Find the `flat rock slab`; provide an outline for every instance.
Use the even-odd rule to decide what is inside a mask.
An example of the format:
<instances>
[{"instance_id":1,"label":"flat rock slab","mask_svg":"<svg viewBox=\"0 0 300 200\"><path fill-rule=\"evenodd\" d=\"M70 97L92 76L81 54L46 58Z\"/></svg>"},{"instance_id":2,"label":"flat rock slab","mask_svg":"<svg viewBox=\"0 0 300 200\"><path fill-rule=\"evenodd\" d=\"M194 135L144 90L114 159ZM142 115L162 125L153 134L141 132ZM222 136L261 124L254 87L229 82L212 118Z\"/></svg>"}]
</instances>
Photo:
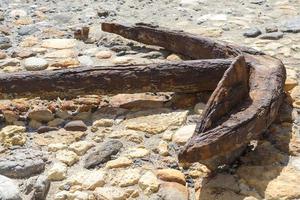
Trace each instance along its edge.
<instances>
[{"instance_id":1,"label":"flat rock slab","mask_svg":"<svg viewBox=\"0 0 300 200\"><path fill-rule=\"evenodd\" d=\"M7 155L1 156L0 161L0 174L11 178L24 178L29 177L33 175L38 174L44 171L45 165L47 160L43 152L37 150L31 149L16 149L11 151Z\"/></svg>"}]
</instances>

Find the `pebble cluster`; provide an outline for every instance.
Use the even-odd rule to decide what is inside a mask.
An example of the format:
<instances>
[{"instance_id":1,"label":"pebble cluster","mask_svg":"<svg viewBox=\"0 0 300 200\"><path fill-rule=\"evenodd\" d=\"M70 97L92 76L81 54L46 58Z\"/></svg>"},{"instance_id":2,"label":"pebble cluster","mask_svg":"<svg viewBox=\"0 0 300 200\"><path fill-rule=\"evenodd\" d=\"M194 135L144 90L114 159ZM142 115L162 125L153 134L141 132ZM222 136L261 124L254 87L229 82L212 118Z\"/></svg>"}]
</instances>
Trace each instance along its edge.
<instances>
[{"instance_id":1,"label":"pebble cluster","mask_svg":"<svg viewBox=\"0 0 300 200\"><path fill-rule=\"evenodd\" d=\"M113 96L86 95L68 99L46 99L42 97L31 99L0 99L0 199L7 200L36 199L63 200L123 200L127 199L156 200L209 200L213 199L226 200L244 199L248 200L265 199L300 199L300 93L298 64L300 57L300 3L296 0L274 0L228 1L204 0L117 1L113 0L77 0L70 2L55 0L36 1L0 0L0 73L8 73L22 71L31 71L52 70L75 67L154 63L185 59L180 55L176 55L157 47L143 45L101 31L100 26L103 21L117 21L127 23L143 22L185 31L256 48L281 59L287 68L286 97L276 120L261 138L249 146L249 150L231 166L214 173L200 163L195 163L190 166L181 166L176 157L179 150L194 133L196 121L200 118L209 94L182 94L166 93L120 94ZM85 31L89 27L89 36L79 34Z\"/></svg>"}]
</instances>

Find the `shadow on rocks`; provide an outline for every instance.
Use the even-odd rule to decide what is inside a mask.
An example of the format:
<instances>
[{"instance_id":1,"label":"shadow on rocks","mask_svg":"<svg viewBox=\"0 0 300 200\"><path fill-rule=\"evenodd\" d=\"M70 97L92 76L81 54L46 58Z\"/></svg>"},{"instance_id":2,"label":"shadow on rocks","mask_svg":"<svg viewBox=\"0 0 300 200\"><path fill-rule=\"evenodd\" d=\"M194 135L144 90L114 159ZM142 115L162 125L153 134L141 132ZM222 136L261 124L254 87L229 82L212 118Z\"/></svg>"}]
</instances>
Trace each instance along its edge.
<instances>
[{"instance_id":1,"label":"shadow on rocks","mask_svg":"<svg viewBox=\"0 0 300 200\"><path fill-rule=\"evenodd\" d=\"M256 144L246 151L239 160L227 169L214 175L203 179L196 193L196 200L208 200L212 199L219 200L240 200L245 199L249 200L262 199L296 199L300 198L300 144L300 139L298 125L295 119L299 119L298 110L293 109L290 105L284 103L281 107L278 116L276 120L264 134L255 142Z\"/></svg>"}]
</instances>

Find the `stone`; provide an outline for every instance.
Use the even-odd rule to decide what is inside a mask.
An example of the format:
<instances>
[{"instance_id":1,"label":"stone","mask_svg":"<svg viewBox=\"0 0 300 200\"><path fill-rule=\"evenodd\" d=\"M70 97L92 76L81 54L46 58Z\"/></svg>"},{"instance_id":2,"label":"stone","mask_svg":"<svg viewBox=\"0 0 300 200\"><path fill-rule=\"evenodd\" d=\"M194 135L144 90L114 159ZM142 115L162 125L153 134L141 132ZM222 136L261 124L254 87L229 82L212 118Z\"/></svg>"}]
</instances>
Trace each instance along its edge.
<instances>
[{"instance_id":1,"label":"stone","mask_svg":"<svg viewBox=\"0 0 300 200\"><path fill-rule=\"evenodd\" d=\"M262 39L273 40L278 40L284 37L282 36L285 35L281 32L274 32L270 33L263 34L258 38Z\"/></svg>"},{"instance_id":2,"label":"stone","mask_svg":"<svg viewBox=\"0 0 300 200\"><path fill-rule=\"evenodd\" d=\"M108 137L111 138L117 139L120 138L124 138L124 136L126 140L136 143L138 143L138 144L143 142L144 140L144 134L140 132L132 130L117 130L115 131L111 131L113 132L109 133Z\"/></svg>"},{"instance_id":3,"label":"stone","mask_svg":"<svg viewBox=\"0 0 300 200\"><path fill-rule=\"evenodd\" d=\"M181 184L184 185L186 184L185 178L184 174L180 171L175 169L167 168L169 169L163 169L157 170L157 174L156 172L158 178L164 181L171 182L176 182Z\"/></svg>"},{"instance_id":4,"label":"stone","mask_svg":"<svg viewBox=\"0 0 300 200\"><path fill-rule=\"evenodd\" d=\"M107 50L105 50L97 52L95 56L97 57L95 58L102 59L107 59L111 58L112 54L112 52Z\"/></svg>"},{"instance_id":5,"label":"stone","mask_svg":"<svg viewBox=\"0 0 300 200\"><path fill-rule=\"evenodd\" d=\"M56 131L50 131L43 134L40 134L34 135L33 140L35 143L41 146L47 146L50 144L62 143L67 145L79 140L87 133L80 131L67 131L63 129L60 129Z\"/></svg>"},{"instance_id":6,"label":"stone","mask_svg":"<svg viewBox=\"0 0 300 200\"><path fill-rule=\"evenodd\" d=\"M31 47L39 43L39 41L37 37L31 36L29 36L25 38L24 37L23 41L20 42L20 47Z\"/></svg>"},{"instance_id":7,"label":"stone","mask_svg":"<svg viewBox=\"0 0 300 200\"><path fill-rule=\"evenodd\" d=\"M94 62L90 56L87 56L86 55L78 57L78 61L80 62L80 65L85 66L93 66L94 64Z\"/></svg>"},{"instance_id":8,"label":"stone","mask_svg":"<svg viewBox=\"0 0 300 200\"><path fill-rule=\"evenodd\" d=\"M47 159L44 153L40 151L28 148L24 149L18 149L12 150L8 153L4 153L0 159L0 174L7 176L11 178L24 178L29 177L33 175L38 174L44 171Z\"/></svg>"},{"instance_id":9,"label":"stone","mask_svg":"<svg viewBox=\"0 0 300 200\"><path fill-rule=\"evenodd\" d=\"M13 52L12 57L18 57L22 59L31 57L36 56L36 53L32 51L24 49L23 49Z\"/></svg>"},{"instance_id":10,"label":"stone","mask_svg":"<svg viewBox=\"0 0 300 200\"><path fill-rule=\"evenodd\" d=\"M4 37L0 35L0 49L7 49L11 47L12 45L12 44L9 38L8 37Z\"/></svg>"},{"instance_id":11,"label":"stone","mask_svg":"<svg viewBox=\"0 0 300 200\"><path fill-rule=\"evenodd\" d=\"M72 58L67 58L63 59L55 60L51 65L51 67L65 68L70 67L75 67L79 66L80 62L76 59Z\"/></svg>"},{"instance_id":12,"label":"stone","mask_svg":"<svg viewBox=\"0 0 300 200\"><path fill-rule=\"evenodd\" d=\"M21 9L15 9L11 11L10 10L9 16L12 18L17 18L26 17L27 16L27 12L25 10Z\"/></svg>"},{"instance_id":13,"label":"stone","mask_svg":"<svg viewBox=\"0 0 300 200\"><path fill-rule=\"evenodd\" d=\"M94 147L93 143L86 141L77 141L79 142L72 143L68 148L68 149L73 151L78 155L80 156L85 154L93 145Z\"/></svg>"},{"instance_id":14,"label":"stone","mask_svg":"<svg viewBox=\"0 0 300 200\"><path fill-rule=\"evenodd\" d=\"M170 130L167 130L163 133L162 138L167 141L171 141L172 139L172 135L173 137L174 132Z\"/></svg>"},{"instance_id":15,"label":"stone","mask_svg":"<svg viewBox=\"0 0 300 200\"><path fill-rule=\"evenodd\" d=\"M162 183L160 186L159 193L162 199L167 200L188 200L189 198L189 194L188 189L184 186L175 182L165 182L167 183Z\"/></svg>"},{"instance_id":16,"label":"stone","mask_svg":"<svg viewBox=\"0 0 300 200\"><path fill-rule=\"evenodd\" d=\"M298 85L298 83L297 79L291 78L287 78L285 82L285 84L284 88L286 92L290 91L291 90Z\"/></svg>"},{"instance_id":17,"label":"stone","mask_svg":"<svg viewBox=\"0 0 300 200\"><path fill-rule=\"evenodd\" d=\"M265 29L266 33L278 32L276 31L278 31L278 27L275 25L268 25L270 26L266 26Z\"/></svg>"},{"instance_id":18,"label":"stone","mask_svg":"<svg viewBox=\"0 0 300 200\"><path fill-rule=\"evenodd\" d=\"M0 51L0 60L3 59L4 59L8 56L2 51Z\"/></svg>"},{"instance_id":19,"label":"stone","mask_svg":"<svg viewBox=\"0 0 300 200\"><path fill-rule=\"evenodd\" d=\"M256 27L248 29L242 34L246 37L248 37L253 38L258 36L262 34L262 32L257 28Z\"/></svg>"},{"instance_id":20,"label":"stone","mask_svg":"<svg viewBox=\"0 0 300 200\"><path fill-rule=\"evenodd\" d=\"M162 140L162 141L159 142L157 149L159 154L163 156L168 156L169 154L168 148L168 144L167 142Z\"/></svg>"},{"instance_id":21,"label":"stone","mask_svg":"<svg viewBox=\"0 0 300 200\"><path fill-rule=\"evenodd\" d=\"M171 111L167 109L155 109L153 110L145 111L141 111L137 112L132 115L128 115L127 114L126 119L123 123L124 124L126 128L145 132L152 134L158 134L168 129L169 127L178 126L182 125L185 121L187 116L187 111Z\"/></svg>"},{"instance_id":22,"label":"stone","mask_svg":"<svg viewBox=\"0 0 300 200\"><path fill-rule=\"evenodd\" d=\"M193 136L196 126L196 124L190 124L192 125L187 125L180 128L176 131L172 137L172 141L178 144L184 144Z\"/></svg>"},{"instance_id":23,"label":"stone","mask_svg":"<svg viewBox=\"0 0 300 200\"><path fill-rule=\"evenodd\" d=\"M106 118L102 118L104 119L100 119L93 122L93 127L109 127L113 126L114 122L114 119Z\"/></svg>"},{"instance_id":24,"label":"stone","mask_svg":"<svg viewBox=\"0 0 300 200\"><path fill-rule=\"evenodd\" d=\"M89 194L86 192L76 191L73 193L74 192L64 191L60 191L62 192L58 192L55 196L54 199L57 200L89 200L92 198L89 198Z\"/></svg>"},{"instance_id":25,"label":"stone","mask_svg":"<svg viewBox=\"0 0 300 200\"><path fill-rule=\"evenodd\" d=\"M74 200L91 200L93 197L90 196L89 193L86 192L76 191L71 195L74 197Z\"/></svg>"},{"instance_id":26,"label":"stone","mask_svg":"<svg viewBox=\"0 0 300 200\"><path fill-rule=\"evenodd\" d=\"M19 31L17 31L19 35L23 36L27 35L31 35L40 30L35 26L33 25L25 25L27 26L22 26L17 30Z\"/></svg>"},{"instance_id":27,"label":"stone","mask_svg":"<svg viewBox=\"0 0 300 200\"><path fill-rule=\"evenodd\" d=\"M132 147L128 149L123 153L124 155L125 156L131 158L141 158L149 155L150 154L149 150L148 150L144 148L140 147L134 148L136 147Z\"/></svg>"},{"instance_id":28,"label":"stone","mask_svg":"<svg viewBox=\"0 0 300 200\"><path fill-rule=\"evenodd\" d=\"M139 180L138 184L140 188L144 191L145 194L149 195L158 191L159 187L159 183L157 178L153 172L149 171L147 171L147 172L143 174Z\"/></svg>"},{"instance_id":29,"label":"stone","mask_svg":"<svg viewBox=\"0 0 300 200\"><path fill-rule=\"evenodd\" d=\"M65 122L65 120L60 118L57 118L53 119L54 120L48 122L48 126L51 127L57 127L61 125Z\"/></svg>"},{"instance_id":30,"label":"stone","mask_svg":"<svg viewBox=\"0 0 300 200\"><path fill-rule=\"evenodd\" d=\"M35 120L39 122L48 122L54 119L54 115L53 114L49 109L42 107L38 107L28 112L28 118L33 119L31 120Z\"/></svg>"},{"instance_id":31,"label":"stone","mask_svg":"<svg viewBox=\"0 0 300 200\"><path fill-rule=\"evenodd\" d=\"M50 188L50 182L46 176L42 175L40 175L37 179L35 184L33 188L34 190L32 198L35 199L41 200L45 200Z\"/></svg>"},{"instance_id":32,"label":"stone","mask_svg":"<svg viewBox=\"0 0 300 200\"><path fill-rule=\"evenodd\" d=\"M62 50L58 50L45 54L46 59L47 58L73 58L77 57L78 53L75 50L71 49L60 49Z\"/></svg>"},{"instance_id":33,"label":"stone","mask_svg":"<svg viewBox=\"0 0 300 200\"><path fill-rule=\"evenodd\" d=\"M175 54L172 54L168 56L167 57L166 59L170 61L182 61L182 59L179 55Z\"/></svg>"},{"instance_id":34,"label":"stone","mask_svg":"<svg viewBox=\"0 0 300 200\"><path fill-rule=\"evenodd\" d=\"M118 57L114 58L112 62L115 64L129 64L133 59L133 58L125 56L121 56L123 57Z\"/></svg>"},{"instance_id":35,"label":"stone","mask_svg":"<svg viewBox=\"0 0 300 200\"><path fill-rule=\"evenodd\" d=\"M204 103L200 103L202 102L198 103L194 106L194 112L197 114L201 115L205 108L206 104Z\"/></svg>"},{"instance_id":36,"label":"stone","mask_svg":"<svg viewBox=\"0 0 300 200\"><path fill-rule=\"evenodd\" d=\"M106 167L109 168L122 168L130 166L133 162L133 161L126 157L120 157L114 160L111 160L106 163Z\"/></svg>"},{"instance_id":37,"label":"stone","mask_svg":"<svg viewBox=\"0 0 300 200\"><path fill-rule=\"evenodd\" d=\"M122 188L110 186L105 186L107 187L98 187L94 192L94 197L95 195L96 199L103 200L125 200L127 199L127 195L125 191Z\"/></svg>"},{"instance_id":38,"label":"stone","mask_svg":"<svg viewBox=\"0 0 300 200\"><path fill-rule=\"evenodd\" d=\"M139 144L143 142L144 140L144 134L136 131L131 130L127 130L124 132L126 140Z\"/></svg>"},{"instance_id":39,"label":"stone","mask_svg":"<svg viewBox=\"0 0 300 200\"><path fill-rule=\"evenodd\" d=\"M35 129L39 129L42 125L42 123L38 121L34 120L30 120L28 125L29 125L30 128Z\"/></svg>"},{"instance_id":40,"label":"stone","mask_svg":"<svg viewBox=\"0 0 300 200\"><path fill-rule=\"evenodd\" d=\"M45 48L62 49L66 49L75 47L76 45L77 44L75 39L46 39L45 41L44 39L41 46Z\"/></svg>"},{"instance_id":41,"label":"stone","mask_svg":"<svg viewBox=\"0 0 300 200\"><path fill-rule=\"evenodd\" d=\"M48 63L45 59L41 58L31 57L24 60L24 66L27 71L37 71L44 70L48 67Z\"/></svg>"},{"instance_id":42,"label":"stone","mask_svg":"<svg viewBox=\"0 0 300 200\"><path fill-rule=\"evenodd\" d=\"M85 124L82 120L74 120L76 121L71 121L67 123L64 127L65 130L70 131L85 131L87 130L87 126Z\"/></svg>"},{"instance_id":43,"label":"stone","mask_svg":"<svg viewBox=\"0 0 300 200\"><path fill-rule=\"evenodd\" d=\"M67 166L63 163L57 162L53 164L53 165L47 172L48 179L51 181L60 181L65 179L67 175Z\"/></svg>"},{"instance_id":44,"label":"stone","mask_svg":"<svg viewBox=\"0 0 300 200\"><path fill-rule=\"evenodd\" d=\"M122 187L126 187L136 185L138 183L140 176L140 170L138 169L126 169L128 170L121 171L117 176L117 181L119 186Z\"/></svg>"},{"instance_id":45,"label":"stone","mask_svg":"<svg viewBox=\"0 0 300 200\"><path fill-rule=\"evenodd\" d=\"M68 165L69 166L71 166L76 163L79 159L77 155L72 151L64 150L59 150L56 155L56 158L60 161Z\"/></svg>"},{"instance_id":46,"label":"stone","mask_svg":"<svg viewBox=\"0 0 300 200\"><path fill-rule=\"evenodd\" d=\"M17 183L16 184L13 180L1 175L0 176L0 199L3 200L19 200L23 199L21 198L19 189Z\"/></svg>"},{"instance_id":47,"label":"stone","mask_svg":"<svg viewBox=\"0 0 300 200\"><path fill-rule=\"evenodd\" d=\"M66 179L60 187L60 188L64 188L64 186L68 186L76 188L76 190L80 190L78 189L85 190L94 190L95 188L104 186L106 178L106 173L103 171L98 171L80 170L79 172Z\"/></svg>"},{"instance_id":48,"label":"stone","mask_svg":"<svg viewBox=\"0 0 300 200\"><path fill-rule=\"evenodd\" d=\"M9 67L15 66L15 67L19 65L20 64L20 60L16 58L6 58L8 59L1 60L0 63L0 68Z\"/></svg>"},{"instance_id":49,"label":"stone","mask_svg":"<svg viewBox=\"0 0 300 200\"><path fill-rule=\"evenodd\" d=\"M112 155L116 155L120 150L123 146L123 145L120 141L116 140L112 140L105 142L98 146L93 149L87 156L84 161L84 167L87 168L91 168L95 167L100 164L103 164L110 160Z\"/></svg>"},{"instance_id":50,"label":"stone","mask_svg":"<svg viewBox=\"0 0 300 200\"><path fill-rule=\"evenodd\" d=\"M66 149L68 146L66 144L60 143L52 143L48 145L48 151L53 152L57 152L55 151Z\"/></svg>"},{"instance_id":51,"label":"stone","mask_svg":"<svg viewBox=\"0 0 300 200\"><path fill-rule=\"evenodd\" d=\"M298 86L294 87L291 91L290 96L291 96L293 100L299 100L300 98L300 86Z\"/></svg>"},{"instance_id":52,"label":"stone","mask_svg":"<svg viewBox=\"0 0 300 200\"><path fill-rule=\"evenodd\" d=\"M35 53L41 53L41 54L46 52L48 50L45 48L38 47L34 47L30 49L32 50L30 51L33 51Z\"/></svg>"},{"instance_id":53,"label":"stone","mask_svg":"<svg viewBox=\"0 0 300 200\"><path fill-rule=\"evenodd\" d=\"M198 163L193 163L189 168L189 175L193 178L205 177L209 176L211 172L205 165Z\"/></svg>"},{"instance_id":54,"label":"stone","mask_svg":"<svg viewBox=\"0 0 300 200\"><path fill-rule=\"evenodd\" d=\"M121 94L115 95L110 98L110 104L114 107L118 107L133 110L137 110L153 108L159 108L163 107L165 103L170 100L164 95L156 95L145 93L137 93L135 94Z\"/></svg>"},{"instance_id":55,"label":"stone","mask_svg":"<svg viewBox=\"0 0 300 200\"><path fill-rule=\"evenodd\" d=\"M285 32L298 33L300 32L300 17L297 17L290 19L286 21L283 24L281 28L281 31Z\"/></svg>"},{"instance_id":56,"label":"stone","mask_svg":"<svg viewBox=\"0 0 300 200\"><path fill-rule=\"evenodd\" d=\"M1 129L0 134L0 139L1 143L5 146L21 145L21 146L25 144L27 140L27 135L25 132L26 128L24 126L20 126L10 125L9 126L5 126L5 127Z\"/></svg>"},{"instance_id":57,"label":"stone","mask_svg":"<svg viewBox=\"0 0 300 200\"><path fill-rule=\"evenodd\" d=\"M7 123L11 124L16 121L18 121L19 117L18 113L14 111L8 110L3 110L2 113Z\"/></svg>"}]
</instances>

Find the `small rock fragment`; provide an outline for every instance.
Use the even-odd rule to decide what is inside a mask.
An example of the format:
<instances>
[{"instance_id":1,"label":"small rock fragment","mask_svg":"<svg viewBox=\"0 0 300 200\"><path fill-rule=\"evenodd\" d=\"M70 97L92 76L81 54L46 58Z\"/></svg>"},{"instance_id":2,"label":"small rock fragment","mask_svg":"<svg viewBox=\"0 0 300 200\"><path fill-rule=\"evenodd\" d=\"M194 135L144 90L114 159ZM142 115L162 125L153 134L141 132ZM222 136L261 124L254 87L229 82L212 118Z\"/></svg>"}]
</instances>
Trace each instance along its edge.
<instances>
[{"instance_id":1,"label":"small rock fragment","mask_svg":"<svg viewBox=\"0 0 300 200\"><path fill-rule=\"evenodd\" d=\"M130 158L124 157L120 157L114 160L108 161L106 165L107 168L123 168L129 166L133 163L132 160L128 159Z\"/></svg>"},{"instance_id":2,"label":"small rock fragment","mask_svg":"<svg viewBox=\"0 0 300 200\"><path fill-rule=\"evenodd\" d=\"M140 176L140 170L138 169L127 169L127 170L120 172L117 177L118 177L118 179L117 181L119 186L122 187L126 187L134 185L138 183Z\"/></svg>"},{"instance_id":3,"label":"small rock fragment","mask_svg":"<svg viewBox=\"0 0 300 200\"><path fill-rule=\"evenodd\" d=\"M48 40L44 40L41 46L47 48L61 49L65 49L72 48L76 46L76 40L74 39L46 39Z\"/></svg>"},{"instance_id":4,"label":"small rock fragment","mask_svg":"<svg viewBox=\"0 0 300 200\"><path fill-rule=\"evenodd\" d=\"M30 119L35 120L39 122L48 122L54 119L54 115L53 114L49 109L42 107L38 107L34 109L30 111L29 110L28 116Z\"/></svg>"},{"instance_id":5,"label":"small rock fragment","mask_svg":"<svg viewBox=\"0 0 300 200\"><path fill-rule=\"evenodd\" d=\"M162 140L163 141L160 141L158 146L157 149L159 154L163 156L168 156L169 154L168 147L168 143Z\"/></svg>"},{"instance_id":6,"label":"small rock fragment","mask_svg":"<svg viewBox=\"0 0 300 200\"><path fill-rule=\"evenodd\" d=\"M68 149L73 151L78 155L83 155L94 145L90 142L86 141L77 141L79 142L72 143L69 147Z\"/></svg>"},{"instance_id":7,"label":"small rock fragment","mask_svg":"<svg viewBox=\"0 0 300 200\"><path fill-rule=\"evenodd\" d=\"M127 149L124 153L124 156L131 158L141 158L146 156L150 154L149 150L146 149L141 147L135 148L134 147L132 148Z\"/></svg>"},{"instance_id":8,"label":"small rock fragment","mask_svg":"<svg viewBox=\"0 0 300 200\"><path fill-rule=\"evenodd\" d=\"M37 132L41 134L41 133L45 133L46 132L58 130L59 129L55 127L45 126L39 126L39 129L38 127Z\"/></svg>"},{"instance_id":9,"label":"small rock fragment","mask_svg":"<svg viewBox=\"0 0 300 200\"><path fill-rule=\"evenodd\" d=\"M78 156L72 151L65 150L61 150L57 152L56 157L57 159L66 164L69 166L71 166L79 160Z\"/></svg>"},{"instance_id":10,"label":"small rock fragment","mask_svg":"<svg viewBox=\"0 0 300 200\"><path fill-rule=\"evenodd\" d=\"M164 181L171 182L176 182L181 184L184 185L186 184L185 176L184 175L181 171L173 169L162 169L157 171L157 177L162 180Z\"/></svg>"},{"instance_id":11,"label":"small rock fragment","mask_svg":"<svg viewBox=\"0 0 300 200\"><path fill-rule=\"evenodd\" d=\"M187 125L182 127L178 129L172 137L172 141L177 143L180 144L185 144L188 140L189 139L191 138L194 133L196 126L196 124L190 124L192 125Z\"/></svg>"},{"instance_id":12,"label":"small rock fragment","mask_svg":"<svg viewBox=\"0 0 300 200\"><path fill-rule=\"evenodd\" d=\"M94 195L95 195L97 199L102 200L125 200L127 199L127 195L125 191L122 189L117 187L107 186L105 187L99 187L94 191Z\"/></svg>"},{"instance_id":13,"label":"small rock fragment","mask_svg":"<svg viewBox=\"0 0 300 200\"><path fill-rule=\"evenodd\" d=\"M258 36L261 35L262 32L257 28L255 27L256 28L251 28L246 30L243 34L245 37L249 37L253 38Z\"/></svg>"},{"instance_id":14,"label":"small rock fragment","mask_svg":"<svg viewBox=\"0 0 300 200\"><path fill-rule=\"evenodd\" d=\"M81 171L75 174L64 181L60 188L64 188L64 186L68 186L76 188L78 191L78 189L85 190L93 190L98 187L102 187L105 183L106 177L106 173L103 171L97 171L81 170Z\"/></svg>"},{"instance_id":15,"label":"small rock fragment","mask_svg":"<svg viewBox=\"0 0 300 200\"><path fill-rule=\"evenodd\" d=\"M38 177L35 184L33 188L34 190L32 199L33 198L35 200L45 200L47 195L50 188L50 182L46 176L42 175Z\"/></svg>"},{"instance_id":16,"label":"small rock fragment","mask_svg":"<svg viewBox=\"0 0 300 200\"><path fill-rule=\"evenodd\" d=\"M268 33L264 34L259 37L261 39L274 40L278 40L282 38L283 37L283 33L281 32L271 32L273 33Z\"/></svg>"},{"instance_id":17,"label":"small rock fragment","mask_svg":"<svg viewBox=\"0 0 300 200\"><path fill-rule=\"evenodd\" d=\"M120 141L116 140L110 140L110 141L102 143L99 147L94 148L94 149L95 150L88 154L84 162L84 167L87 168L91 168L95 167L100 164L102 164L110 160L112 155L114 155L118 153L123 146L123 145Z\"/></svg>"},{"instance_id":18,"label":"small rock fragment","mask_svg":"<svg viewBox=\"0 0 300 200\"><path fill-rule=\"evenodd\" d=\"M70 131L85 131L87 130L87 126L85 124L82 120L77 120L69 122L68 122L64 127L65 130Z\"/></svg>"},{"instance_id":19,"label":"small rock fragment","mask_svg":"<svg viewBox=\"0 0 300 200\"><path fill-rule=\"evenodd\" d=\"M67 167L64 163L56 162L58 163L54 163L54 165L49 169L47 173L48 177L49 180L52 181L60 181L66 178L67 168Z\"/></svg>"},{"instance_id":20,"label":"small rock fragment","mask_svg":"<svg viewBox=\"0 0 300 200\"><path fill-rule=\"evenodd\" d=\"M158 191L159 187L159 183L157 178L154 173L153 173L150 171L148 171L140 178L138 183L140 188L144 191L145 194L149 195Z\"/></svg>"},{"instance_id":21,"label":"small rock fragment","mask_svg":"<svg viewBox=\"0 0 300 200\"><path fill-rule=\"evenodd\" d=\"M107 59L111 58L112 54L112 52L110 51L105 50L97 52L95 56L97 57L95 58L102 59Z\"/></svg>"}]
</instances>

